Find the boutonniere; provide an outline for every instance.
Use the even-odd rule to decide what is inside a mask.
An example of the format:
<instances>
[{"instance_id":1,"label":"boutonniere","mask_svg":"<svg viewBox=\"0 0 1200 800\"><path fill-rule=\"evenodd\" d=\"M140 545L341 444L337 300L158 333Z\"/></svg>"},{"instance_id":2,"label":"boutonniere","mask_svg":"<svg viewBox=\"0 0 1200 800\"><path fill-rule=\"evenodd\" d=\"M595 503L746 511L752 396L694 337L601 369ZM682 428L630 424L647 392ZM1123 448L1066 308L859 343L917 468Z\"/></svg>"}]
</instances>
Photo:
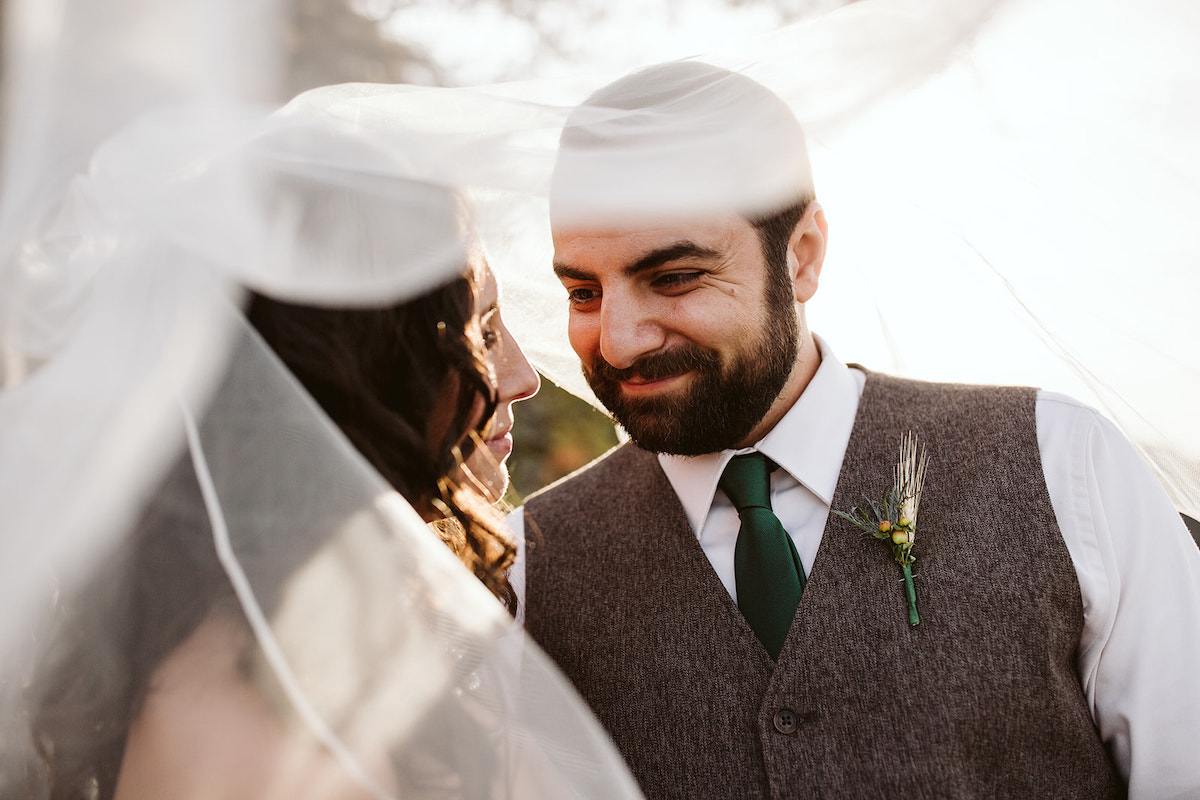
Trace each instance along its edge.
<instances>
[{"instance_id":1,"label":"boutonniere","mask_svg":"<svg viewBox=\"0 0 1200 800\"><path fill-rule=\"evenodd\" d=\"M853 507L849 513L838 511L833 512L876 538L891 545L894 559L902 571L910 625L915 626L919 624L914 583L911 567L915 560L912 550L915 542L917 515L927 464L927 456L923 447L919 447L915 436L910 433L902 439L899 460L894 472L894 485L879 504L867 497L868 508Z\"/></svg>"}]
</instances>

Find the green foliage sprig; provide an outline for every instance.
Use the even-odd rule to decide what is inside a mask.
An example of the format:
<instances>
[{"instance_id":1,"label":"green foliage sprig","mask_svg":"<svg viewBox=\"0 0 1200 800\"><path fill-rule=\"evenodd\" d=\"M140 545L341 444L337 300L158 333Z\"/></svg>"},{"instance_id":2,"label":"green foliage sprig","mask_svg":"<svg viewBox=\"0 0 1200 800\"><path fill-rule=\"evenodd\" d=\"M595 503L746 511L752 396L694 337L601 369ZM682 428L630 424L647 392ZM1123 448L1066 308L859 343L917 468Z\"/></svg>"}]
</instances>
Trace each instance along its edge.
<instances>
[{"instance_id":1,"label":"green foliage sprig","mask_svg":"<svg viewBox=\"0 0 1200 800\"><path fill-rule=\"evenodd\" d=\"M911 568L916 559L912 552L915 541L917 514L927 466L927 456L923 447L919 447L915 435L909 433L902 439L899 462L895 469L893 487L878 503L866 496L867 507L852 507L850 512L834 511L836 515L850 522L876 539L887 542L891 545L894 560L901 567L905 589L910 625L915 626L920 623Z\"/></svg>"}]
</instances>

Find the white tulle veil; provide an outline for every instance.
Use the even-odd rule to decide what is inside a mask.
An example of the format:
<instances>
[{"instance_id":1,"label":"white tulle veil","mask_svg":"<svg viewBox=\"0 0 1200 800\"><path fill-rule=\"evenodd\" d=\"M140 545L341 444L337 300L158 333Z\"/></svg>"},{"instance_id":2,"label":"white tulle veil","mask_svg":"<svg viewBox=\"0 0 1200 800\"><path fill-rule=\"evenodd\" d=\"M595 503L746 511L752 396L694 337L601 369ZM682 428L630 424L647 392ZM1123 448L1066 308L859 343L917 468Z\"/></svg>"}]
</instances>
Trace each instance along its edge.
<instances>
[{"instance_id":1,"label":"white tulle veil","mask_svg":"<svg viewBox=\"0 0 1200 800\"><path fill-rule=\"evenodd\" d=\"M547 202L559 136L577 103L617 74L459 89L351 84L310 91L278 110L264 104L281 66L267 33L277 22L268 3L34 0L9 4L4 195L0 232L0 614L5 794L17 794L30 747L24 696L42 662L48 609L110 575L152 499L180 498L201 528L256 642L248 669L291 733L368 796L624 797L637 792L599 728L534 647L512 632L509 617L340 434L245 323L241 294L248 287L285 299L344 306L380 305L418 295L462 271L464 233L436 211L445 187L470 198L472 222L504 287L506 318L542 374L590 399L566 340L566 297L552 275ZM830 221L829 255L807 319L843 359L914 378L1032 384L1071 394L1102 409L1141 448L1182 512L1200 512L1200 433L1192 409L1200 390L1200 247L1191 233L1200 202L1200 66L1193 44L1200 17L1187 2L867 0L699 58L758 80L781 97L805 126L816 194ZM630 186L628 212L641 200L678 213L727 207L717 163L688 164L676 183L654 149L644 151L653 185ZM313 229L264 200L262 175L283 173L354 195L353 207L330 209L331 224ZM714 147L737 153L749 121L732 112ZM766 184L741 186L753 200Z\"/></svg>"},{"instance_id":2,"label":"white tulle veil","mask_svg":"<svg viewBox=\"0 0 1200 800\"><path fill-rule=\"evenodd\" d=\"M285 301L349 308L384 306L417 296L465 272L471 240L457 177L427 181L441 144L435 131L375 135L314 114L278 114L259 101L277 63L265 49L271 6L260 3L67 2L9 4L10 78L0 310L4 387L0 395L0 495L3 499L0 593L0 796L89 796L112 791L113 763L97 777L46 771L37 749L57 765L116 741L117 762L131 719L120 719L122 687L138 679L130 652L146 644L124 615L139 604L154 606L138 617L186 627L190 595L205 595L245 624L236 664L255 706L268 709L279 748L255 764L251 795L262 797L621 797L639 794L621 761L576 694L515 627L508 613L344 437L248 324L243 311L246 288ZM248 791L220 773L180 791ZM192 699L184 715L210 715L218 697ZM217 728L209 738L243 741L244 731ZM142 592L147 574L168 591Z\"/></svg>"}]
</instances>

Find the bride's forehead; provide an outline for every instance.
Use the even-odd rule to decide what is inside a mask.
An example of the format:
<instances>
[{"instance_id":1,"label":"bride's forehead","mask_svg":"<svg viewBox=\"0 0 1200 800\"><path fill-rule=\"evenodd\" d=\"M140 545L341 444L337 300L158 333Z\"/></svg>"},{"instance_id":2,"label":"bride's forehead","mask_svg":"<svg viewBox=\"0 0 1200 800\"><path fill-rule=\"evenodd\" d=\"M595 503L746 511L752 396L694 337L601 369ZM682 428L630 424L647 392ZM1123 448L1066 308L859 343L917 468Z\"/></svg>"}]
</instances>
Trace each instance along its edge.
<instances>
[{"instance_id":1,"label":"bride's forehead","mask_svg":"<svg viewBox=\"0 0 1200 800\"><path fill-rule=\"evenodd\" d=\"M472 276L478 308L485 311L498 303L500 290L497 277L489 262L477 249L468 256L468 273Z\"/></svg>"}]
</instances>

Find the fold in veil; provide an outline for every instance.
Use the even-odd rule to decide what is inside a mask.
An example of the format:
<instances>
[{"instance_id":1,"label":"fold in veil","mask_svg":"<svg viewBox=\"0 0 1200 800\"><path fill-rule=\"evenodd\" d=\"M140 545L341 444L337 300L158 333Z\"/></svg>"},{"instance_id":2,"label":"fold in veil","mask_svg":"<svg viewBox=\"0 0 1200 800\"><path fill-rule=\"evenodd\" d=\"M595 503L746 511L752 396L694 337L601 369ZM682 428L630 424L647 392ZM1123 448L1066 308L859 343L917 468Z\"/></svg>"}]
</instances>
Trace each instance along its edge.
<instances>
[{"instance_id":1,"label":"fold in veil","mask_svg":"<svg viewBox=\"0 0 1200 800\"><path fill-rule=\"evenodd\" d=\"M149 500L175 499L203 524L235 602L255 635L247 670L300 748L373 796L620 796L637 794L599 730L529 642L514 644L500 608L345 441L246 326L238 304L244 285L295 300L347 305L382 304L418 294L462 269L461 240L429 222L429 186L468 192L479 232L505 287L505 318L545 376L590 399L566 340L566 297L552 274L546 200L558 137L574 106L615 75L462 89L348 85L310 91L270 116L239 101L258 99L275 68L267 48L227 48L227 41L269 41L266 7L217 2L18 2L11 20L0 312L4 387L0 394L0 653L4 660L5 767L23 759L22 691L37 681L46 611L114 569ZM1191 410L1200 387L1197 256L1190 218L1199 208L1200 59L1192 46L1200 21L1186 2L867 0L702 59L752 76L776 92L805 124L817 193L832 230L820 293L808 306L809 321L843 359L915 378L1030 384L1071 394L1105 411L1144 452L1181 511L1200 511L1200 429ZM395 224L369 259L342 225L302 231L288 214L264 214L256 176L263 165L348 191ZM720 159L691 164L674 181L650 147L621 157L646 160L646 186L628 185L626 212L725 209L731 190L768 204L770 183L731 186ZM750 120L731 111L712 146L736 155ZM116 679L97 663L81 693ZM269 54L241 64L228 53Z\"/></svg>"}]
</instances>

